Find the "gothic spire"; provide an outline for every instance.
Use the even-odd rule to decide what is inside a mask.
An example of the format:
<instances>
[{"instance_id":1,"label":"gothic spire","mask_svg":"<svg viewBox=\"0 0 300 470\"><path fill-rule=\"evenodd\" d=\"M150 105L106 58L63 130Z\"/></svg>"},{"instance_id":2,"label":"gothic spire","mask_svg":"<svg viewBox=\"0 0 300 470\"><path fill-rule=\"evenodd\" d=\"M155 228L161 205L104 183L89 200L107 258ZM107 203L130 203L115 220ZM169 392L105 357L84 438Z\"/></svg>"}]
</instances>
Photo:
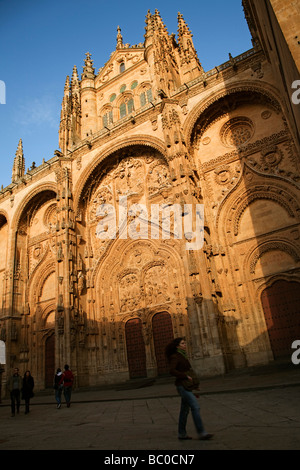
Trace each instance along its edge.
<instances>
[{"instance_id":1,"label":"gothic spire","mask_svg":"<svg viewBox=\"0 0 300 470\"><path fill-rule=\"evenodd\" d=\"M168 34L167 29L160 15L160 12L156 9L155 8L155 12L153 16L153 21L154 25L159 31L161 33L163 32Z\"/></svg>"},{"instance_id":2,"label":"gothic spire","mask_svg":"<svg viewBox=\"0 0 300 470\"><path fill-rule=\"evenodd\" d=\"M86 54L86 58L84 64L82 76L81 78L83 79L87 78L89 79L93 79L95 78L95 74L94 72L95 70L93 66L93 60L91 59L91 55L88 51Z\"/></svg>"},{"instance_id":3,"label":"gothic spire","mask_svg":"<svg viewBox=\"0 0 300 470\"><path fill-rule=\"evenodd\" d=\"M146 23L145 30L144 38L145 38L144 44L145 48L149 47L152 43L153 32L152 19L152 15L149 9L148 11L145 20L145 25Z\"/></svg>"},{"instance_id":4,"label":"gothic spire","mask_svg":"<svg viewBox=\"0 0 300 470\"><path fill-rule=\"evenodd\" d=\"M203 70L198 58L193 42L193 36L185 20L184 19L182 14L178 11L178 42L181 61L181 65L191 65L199 70ZM192 65L192 61L194 64Z\"/></svg>"},{"instance_id":5,"label":"gothic spire","mask_svg":"<svg viewBox=\"0 0 300 470\"><path fill-rule=\"evenodd\" d=\"M187 24L184 19L182 14L179 11L178 13L178 33L180 38L182 38L184 36L191 38L192 36L191 32Z\"/></svg>"},{"instance_id":6,"label":"gothic spire","mask_svg":"<svg viewBox=\"0 0 300 470\"><path fill-rule=\"evenodd\" d=\"M124 47L123 42L123 38L121 33L121 29L119 25L118 27L117 30L118 31L117 38L117 49L120 49Z\"/></svg>"},{"instance_id":7,"label":"gothic spire","mask_svg":"<svg viewBox=\"0 0 300 470\"><path fill-rule=\"evenodd\" d=\"M71 89L72 93L78 93L79 95L79 88L80 90L79 84L79 80L78 75L77 68L75 65L73 68L71 83Z\"/></svg>"},{"instance_id":8,"label":"gothic spire","mask_svg":"<svg viewBox=\"0 0 300 470\"><path fill-rule=\"evenodd\" d=\"M69 105L70 87L70 80L68 75L66 78L64 89L64 95L62 100L61 113L61 118L62 120L64 116L65 118L65 113L67 113L68 105Z\"/></svg>"},{"instance_id":9,"label":"gothic spire","mask_svg":"<svg viewBox=\"0 0 300 470\"><path fill-rule=\"evenodd\" d=\"M150 10L148 10L145 21L146 25L145 30L145 34L144 36L146 40L151 37L155 32L159 36L163 35L167 35L168 37L168 32L166 27L160 15L160 12L156 9L155 8L155 13L151 14Z\"/></svg>"},{"instance_id":10,"label":"gothic spire","mask_svg":"<svg viewBox=\"0 0 300 470\"><path fill-rule=\"evenodd\" d=\"M67 96L69 96L70 82L69 76L67 76L66 79L64 89L64 94Z\"/></svg>"},{"instance_id":11,"label":"gothic spire","mask_svg":"<svg viewBox=\"0 0 300 470\"><path fill-rule=\"evenodd\" d=\"M20 139L19 142L17 150L15 155L12 173L12 181L13 183L18 181L18 180L24 176L25 172L25 161L23 151L22 139Z\"/></svg>"}]
</instances>

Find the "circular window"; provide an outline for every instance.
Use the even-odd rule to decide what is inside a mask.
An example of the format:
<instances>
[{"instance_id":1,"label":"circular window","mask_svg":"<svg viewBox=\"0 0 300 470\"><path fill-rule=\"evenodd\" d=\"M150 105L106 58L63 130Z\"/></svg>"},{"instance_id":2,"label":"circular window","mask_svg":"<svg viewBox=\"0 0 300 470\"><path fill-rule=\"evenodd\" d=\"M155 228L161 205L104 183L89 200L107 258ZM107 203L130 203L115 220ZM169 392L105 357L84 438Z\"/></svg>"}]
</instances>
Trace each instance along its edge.
<instances>
[{"instance_id":1,"label":"circular window","mask_svg":"<svg viewBox=\"0 0 300 470\"><path fill-rule=\"evenodd\" d=\"M124 85L126 84L122 85L120 89L120 93L123 93L126 89L126 85Z\"/></svg>"},{"instance_id":2,"label":"circular window","mask_svg":"<svg viewBox=\"0 0 300 470\"><path fill-rule=\"evenodd\" d=\"M138 84L138 83L139 82L135 81L131 84L131 88L132 90L136 88Z\"/></svg>"},{"instance_id":3,"label":"circular window","mask_svg":"<svg viewBox=\"0 0 300 470\"><path fill-rule=\"evenodd\" d=\"M115 100L116 96L116 94L112 94L110 98L110 102L113 102Z\"/></svg>"},{"instance_id":4,"label":"circular window","mask_svg":"<svg viewBox=\"0 0 300 470\"><path fill-rule=\"evenodd\" d=\"M253 123L249 118L245 117L238 117L230 120L222 127L221 132L221 139L224 145L231 147L239 147L244 144L248 142L252 137L254 133L254 127Z\"/></svg>"}]
</instances>

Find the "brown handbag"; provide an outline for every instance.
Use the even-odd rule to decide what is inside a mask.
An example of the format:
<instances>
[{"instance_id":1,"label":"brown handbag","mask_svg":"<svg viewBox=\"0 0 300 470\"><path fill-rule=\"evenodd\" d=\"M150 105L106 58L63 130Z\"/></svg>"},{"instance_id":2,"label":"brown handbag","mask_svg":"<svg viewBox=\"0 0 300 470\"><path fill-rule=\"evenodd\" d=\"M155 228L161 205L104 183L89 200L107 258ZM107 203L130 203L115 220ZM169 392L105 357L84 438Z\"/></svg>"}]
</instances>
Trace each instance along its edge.
<instances>
[{"instance_id":1,"label":"brown handbag","mask_svg":"<svg viewBox=\"0 0 300 470\"><path fill-rule=\"evenodd\" d=\"M181 381L182 385L186 390L191 391L199 388L199 380L196 374L193 370L194 369L191 369L187 371L186 375L192 378L192 381L188 379L185 379Z\"/></svg>"}]
</instances>

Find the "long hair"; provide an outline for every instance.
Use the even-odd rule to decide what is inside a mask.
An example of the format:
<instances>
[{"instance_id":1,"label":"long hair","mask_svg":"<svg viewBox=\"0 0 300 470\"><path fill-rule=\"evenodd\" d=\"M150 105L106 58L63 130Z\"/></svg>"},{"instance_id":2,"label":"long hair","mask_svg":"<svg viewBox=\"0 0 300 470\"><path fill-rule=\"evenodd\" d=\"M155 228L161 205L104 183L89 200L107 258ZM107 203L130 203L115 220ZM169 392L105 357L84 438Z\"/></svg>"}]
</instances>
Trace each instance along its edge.
<instances>
[{"instance_id":1,"label":"long hair","mask_svg":"<svg viewBox=\"0 0 300 470\"><path fill-rule=\"evenodd\" d=\"M169 360L172 355L177 351L177 348L182 340L184 339L183 337L180 337L176 338L170 343L166 346L165 350L165 354L168 360Z\"/></svg>"}]
</instances>

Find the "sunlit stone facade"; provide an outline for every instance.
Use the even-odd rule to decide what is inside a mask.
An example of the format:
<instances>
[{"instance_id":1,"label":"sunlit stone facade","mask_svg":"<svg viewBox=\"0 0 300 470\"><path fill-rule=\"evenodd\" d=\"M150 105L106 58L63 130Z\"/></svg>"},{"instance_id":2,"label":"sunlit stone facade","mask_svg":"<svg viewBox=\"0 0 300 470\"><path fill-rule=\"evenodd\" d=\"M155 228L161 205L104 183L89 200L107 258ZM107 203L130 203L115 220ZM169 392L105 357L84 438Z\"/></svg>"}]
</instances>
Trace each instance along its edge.
<instances>
[{"instance_id":1,"label":"sunlit stone facade","mask_svg":"<svg viewBox=\"0 0 300 470\"><path fill-rule=\"evenodd\" d=\"M186 336L195 369L202 375L216 375L237 368L266 363L290 353L291 342L299 332L300 209L299 196L299 146L295 116L273 71L274 66L260 40L253 14L254 2L245 1L245 12L253 38L253 48L210 71L204 72L193 45L192 35L182 15L178 14L178 36L170 35L158 11L147 14L143 43L133 46L124 43L120 27L117 32L117 46L104 66L96 73L91 55L87 52L81 76L75 67L65 83L59 128L59 149L51 159L25 173L24 149L20 140L13 164L12 181L0 194L0 338L5 344L7 374L16 364L22 371L30 368L38 390L51 386L55 368L68 362L76 377L76 386L93 386L120 382L139 377L153 378L167 373L163 347L174 336ZM204 207L203 246L193 246L197 207ZM188 209L192 210L192 227L177 236L175 222L185 223ZM149 218L153 208L160 209L159 218Z\"/></svg>"}]
</instances>

